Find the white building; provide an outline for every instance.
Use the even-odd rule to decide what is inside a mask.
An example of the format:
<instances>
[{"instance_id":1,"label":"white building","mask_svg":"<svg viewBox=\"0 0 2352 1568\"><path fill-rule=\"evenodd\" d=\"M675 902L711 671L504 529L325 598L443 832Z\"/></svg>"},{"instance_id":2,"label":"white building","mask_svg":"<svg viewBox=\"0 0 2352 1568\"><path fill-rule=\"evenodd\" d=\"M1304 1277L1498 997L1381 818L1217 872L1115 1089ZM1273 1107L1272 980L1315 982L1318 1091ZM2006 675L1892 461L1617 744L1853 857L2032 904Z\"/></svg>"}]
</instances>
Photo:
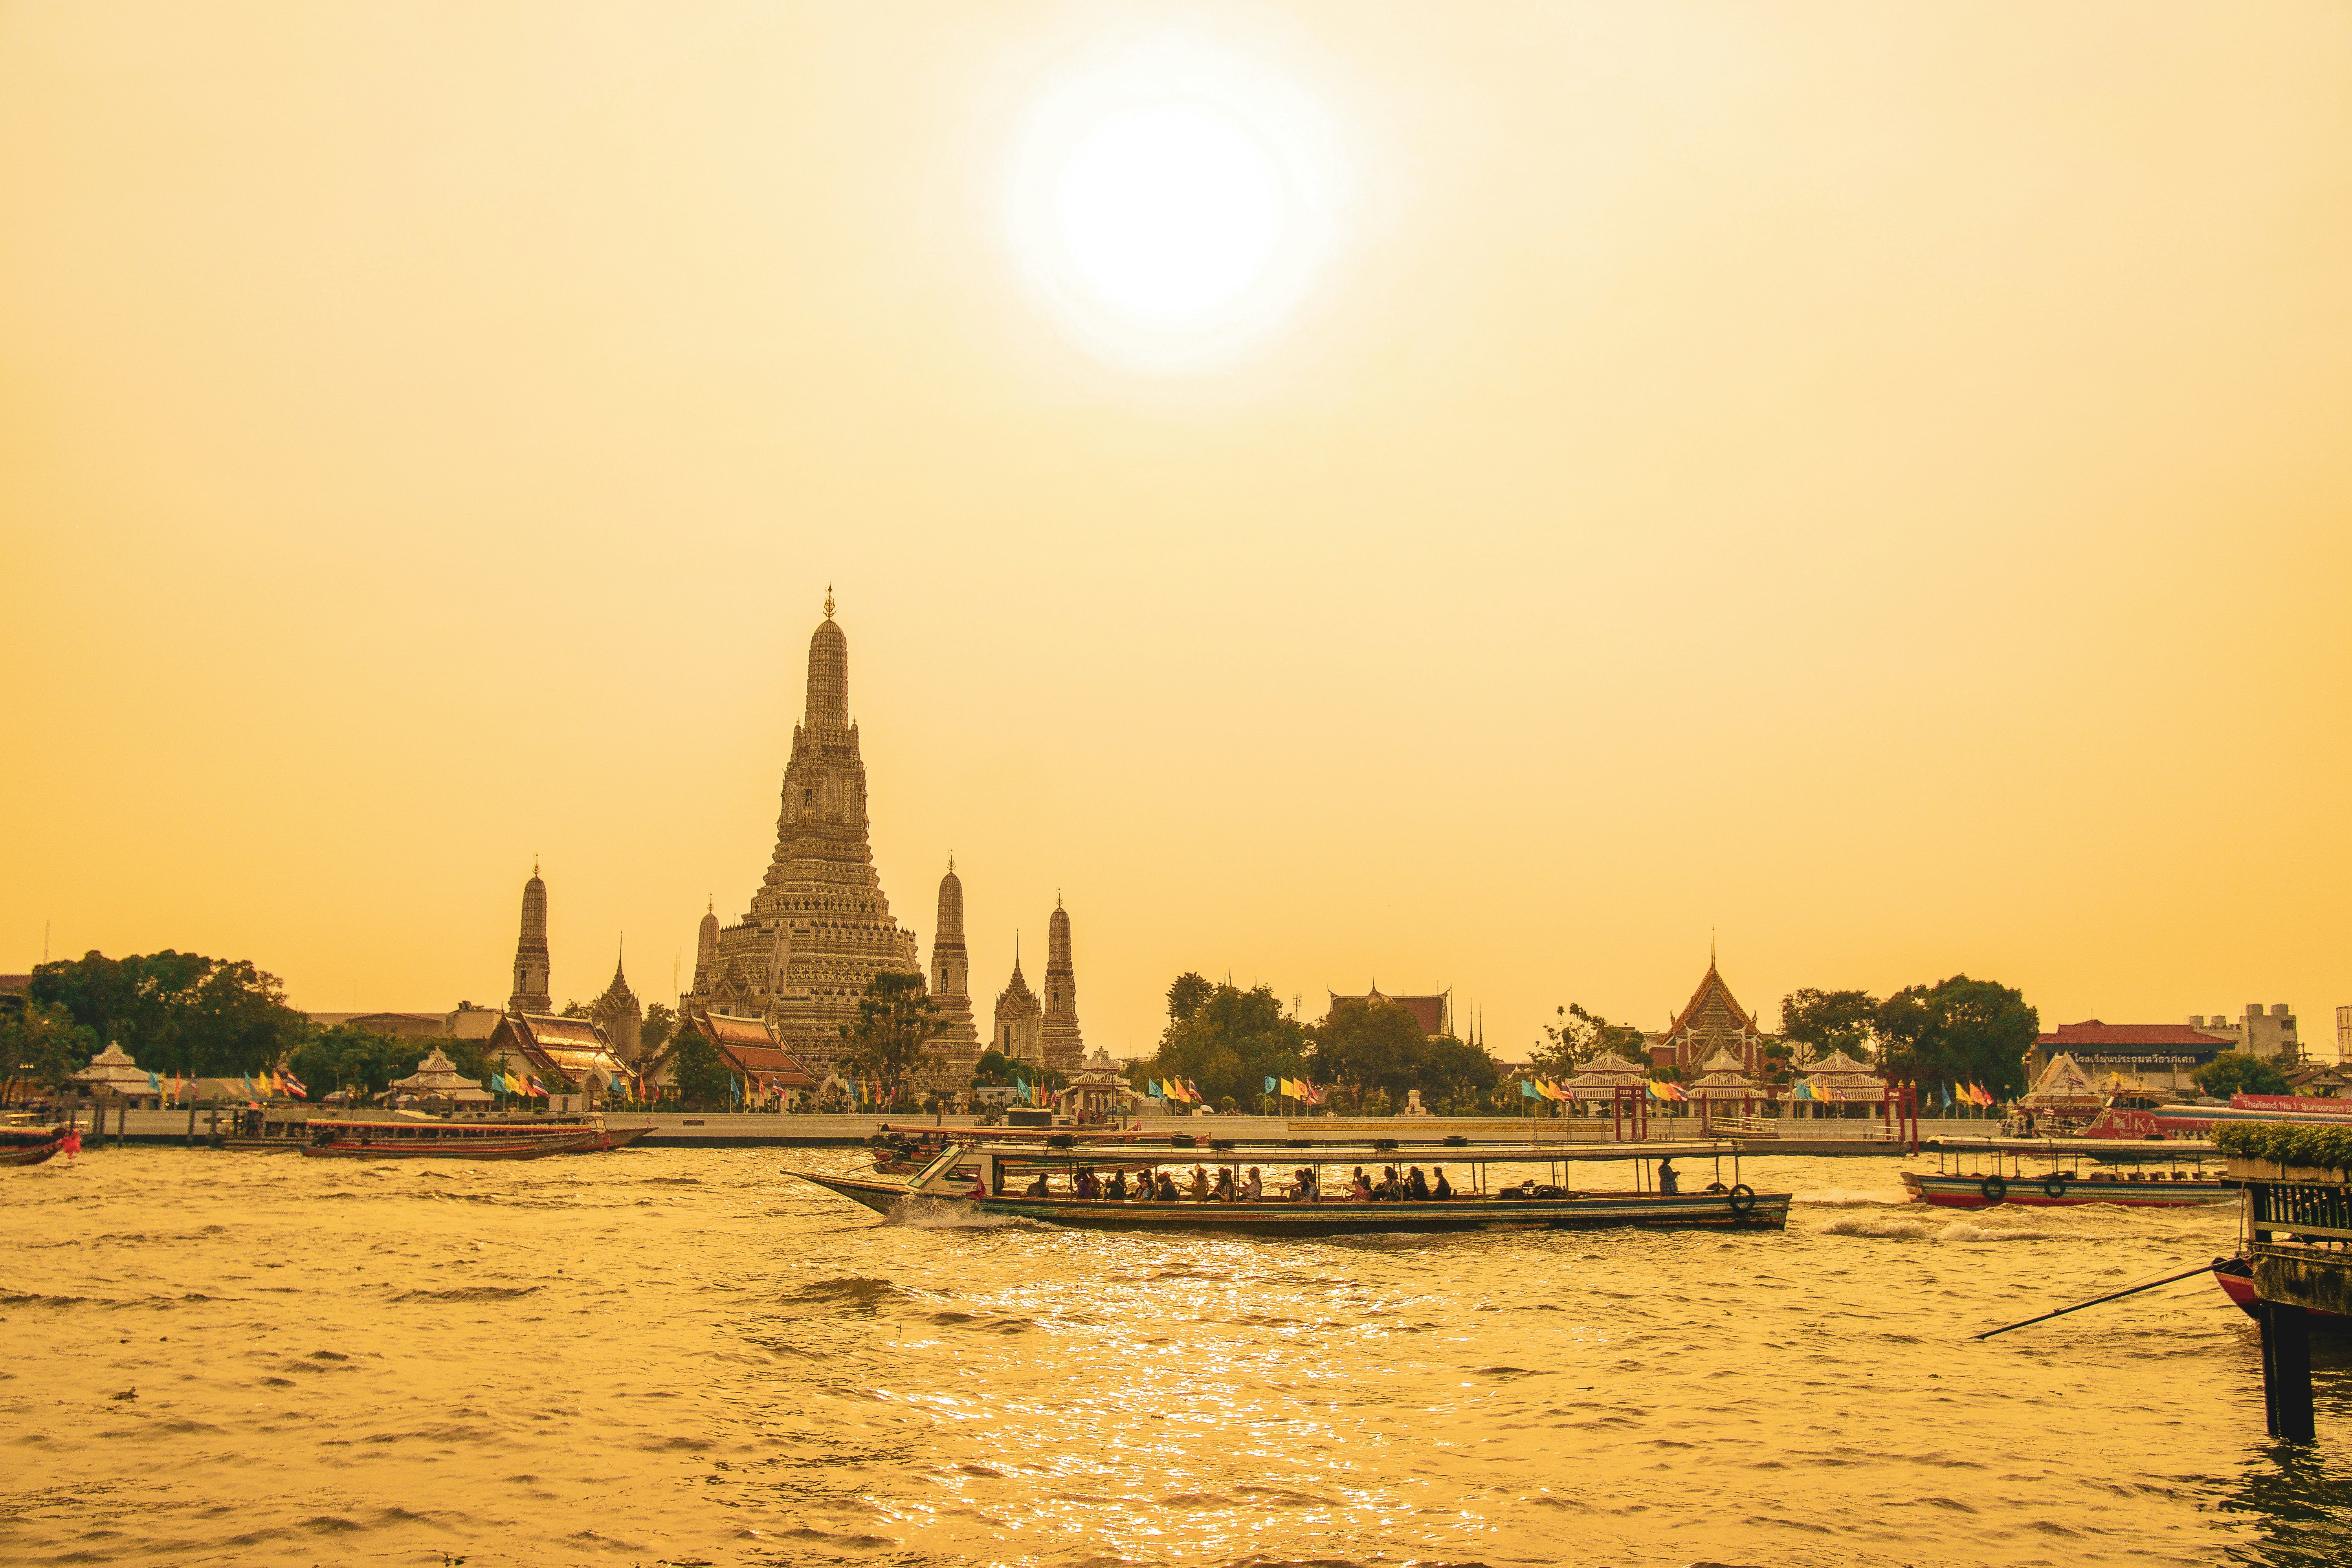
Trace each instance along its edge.
<instances>
[{"instance_id":1,"label":"white building","mask_svg":"<svg viewBox=\"0 0 2352 1568\"><path fill-rule=\"evenodd\" d=\"M2265 1059L2300 1060L2303 1053L2296 1031L2296 1020L2286 1004L2273 1004L2266 1014L2262 1005L2249 1003L2241 1017L2233 1022L2221 1014L2205 1017L2191 1015L2188 1021L2191 1027L2234 1039L2234 1047Z\"/></svg>"}]
</instances>

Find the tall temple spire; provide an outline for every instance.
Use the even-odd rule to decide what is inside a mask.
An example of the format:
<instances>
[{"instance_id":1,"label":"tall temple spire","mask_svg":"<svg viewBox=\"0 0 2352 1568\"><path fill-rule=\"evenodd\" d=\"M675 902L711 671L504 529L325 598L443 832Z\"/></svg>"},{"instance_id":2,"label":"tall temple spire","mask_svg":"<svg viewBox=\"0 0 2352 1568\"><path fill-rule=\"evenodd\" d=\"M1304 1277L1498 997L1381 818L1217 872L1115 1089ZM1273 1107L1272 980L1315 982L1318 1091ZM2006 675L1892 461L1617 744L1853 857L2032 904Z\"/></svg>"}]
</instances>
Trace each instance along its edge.
<instances>
[{"instance_id":1,"label":"tall temple spire","mask_svg":"<svg viewBox=\"0 0 2352 1568\"><path fill-rule=\"evenodd\" d=\"M970 1083L981 1050L969 991L969 960L965 939L963 889L950 853L948 870L940 883L929 985L941 1026L933 1039L933 1048L943 1059L937 1075L943 1088L959 1089Z\"/></svg>"},{"instance_id":2,"label":"tall temple spire","mask_svg":"<svg viewBox=\"0 0 2352 1568\"><path fill-rule=\"evenodd\" d=\"M524 888L519 939L513 966L513 989L507 1006L509 1012L546 1013L551 1010L550 985L551 964L547 937L547 889L540 873L539 858L535 854L533 872Z\"/></svg>"},{"instance_id":3,"label":"tall temple spire","mask_svg":"<svg viewBox=\"0 0 2352 1568\"><path fill-rule=\"evenodd\" d=\"M824 616L810 636L803 721L795 727L782 784L775 849L744 916L721 927L710 914L707 960L699 952L691 1002L717 1013L766 1019L784 1047L821 1073L842 1049L840 1025L856 1022L859 996L877 973L922 973L913 933L897 926L872 863L866 779L857 731L848 721L846 639L828 588Z\"/></svg>"},{"instance_id":4,"label":"tall temple spire","mask_svg":"<svg viewBox=\"0 0 2352 1568\"><path fill-rule=\"evenodd\" d=\"M1057 892L1055 907L1049 919L1049 950L1044 985L1042 1034L1044 1064L1050 1069L1075 1074L1085 1063L1085 1049L1077 1016L1070 919Z\"/></svg>"}]
</instances>

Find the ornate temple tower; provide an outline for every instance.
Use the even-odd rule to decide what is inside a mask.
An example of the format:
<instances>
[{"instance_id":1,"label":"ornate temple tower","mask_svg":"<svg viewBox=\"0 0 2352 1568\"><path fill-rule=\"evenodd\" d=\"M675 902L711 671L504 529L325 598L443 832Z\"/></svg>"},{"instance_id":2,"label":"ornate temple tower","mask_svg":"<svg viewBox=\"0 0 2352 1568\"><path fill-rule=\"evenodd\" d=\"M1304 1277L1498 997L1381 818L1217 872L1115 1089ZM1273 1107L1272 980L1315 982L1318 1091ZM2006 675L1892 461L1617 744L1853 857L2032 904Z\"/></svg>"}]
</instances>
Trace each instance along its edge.
<instances>
[{"instance_id":1,"label":"ornate temple tower","mask_svg":"<svg viewBox=\"0 0 2352 1568\"><path fill-rule=\"evenodd\" d=\"M509 1012L546 1014L552 1010L550 984L551 963L547 941L547 893L535 857L533 873L524 888L520 934L513 967L513 990L507 1004Z\"/></svg>"},{"instance_id":2,"label":"ornate temple tower","mask_svg":"<svg viewBox=\"0 0 2352 1568\"><path fill-rule=\"evenodd\" d=\"M940 885L929 986L942 1027L932 1042L932 1049L944 1059L934 1086L960 1091L969 1087L981 1048L969 991L968 954L964 938L962 889L951 858Z\"/></svg>"},{"instance_id":3,"label":"ornate temple tower","mask_svg":"<svg viewBox=\"0 0 2352 1568\"><path fill-rule=\"evenodd\" d=\"M707 901L706 914L699 923L697 946L697 959L688 996L707 996L709 984L716 976L719 932L719 923L715 914L715 900Z\"/></svg>"},{"instance_id":4,"label":"ornate temple tower","mask_svg":"<svg viewBox=\"0 0 2352 1568\"><path fill-rule=\"evenodd\" d=\"M616 956L616 971L609 986L588 1008L588 1017L602 1029L615 1056L624 1063L634 1063L641 1057L643 1012L639 1000L626 983L622 959Z\"/></svg>"},{"instance_id":5,"label":"ornate temple tower","mask_svg":"<svg viewBox=\"0 0 2352 1568\"><path fill-rule=\"evenodd\" d=\"M782 1046L821 1074L841 1051L840 1026L855 1022L865 986L880 972L922 973L913 933L897 927L872 864L866 782L856 727L848 717L846 644L828 593L824 617L811 637L803 721L796 726L782 784L777 842L770 866L742 920L719 930L710 960L699 963L693 1001L719 1013L766 1018Z\"/></svg>"},{"instance_id":6,"label":"ornate temple tower","mask_svg":"<svg viewBox=\"0 0 2352 1568\"><path fill-rule=\"evenodd\" d=\"M996 1000L991 1047L1013 1059L1044 1065L1043 1017L1039 1003L1022 974L1016 943L1016 958L1011 980Z\"/></svg>"},{"instance_id":7,"label":"ornate temple tower","mask_svg":"<svg viewBox=\"0 0 2352 1568\"><path fill-rule=\"evenodd\" d=\"M1049 954L1043 998L1042 1036L1044 1066L1066 1075L1076 1074L1085 1064L1085 1051L1077 1016L1069 919L1058 898L1049 923Z\"/></svg>"}]
</instances>

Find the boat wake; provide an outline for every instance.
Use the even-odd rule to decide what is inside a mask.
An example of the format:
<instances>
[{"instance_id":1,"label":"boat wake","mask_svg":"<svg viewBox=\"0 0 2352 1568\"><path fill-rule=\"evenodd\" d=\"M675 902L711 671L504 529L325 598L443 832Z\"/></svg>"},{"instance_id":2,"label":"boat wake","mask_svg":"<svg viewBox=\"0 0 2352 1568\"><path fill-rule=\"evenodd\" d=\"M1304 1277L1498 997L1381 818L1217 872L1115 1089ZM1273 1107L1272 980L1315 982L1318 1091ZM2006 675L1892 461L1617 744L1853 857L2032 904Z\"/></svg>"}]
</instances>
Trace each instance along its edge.
<instances>
[{"instance_id":1,"label":"boat wake","mask_svg":"<svg viewBox=\"0 0 2352 1568\"><path fill-rule=\"evenodd\" d=\"M1816 1234L1884 1239L1932 1241L1942 1245L2053 1239L2053 1232L2031 1228L1984 1226L1966 1221L1941 1223L1912 1217L1852 1215L1830 1220L1814 1227Z\"/></svg>"},{"instance_id":2,"label":"boat wake","mask_svg":"<svg viewBox=\"0 0 2352 1568\"><path fill-rule=\"evenodd\" d=\"M899 1226L921 1229L987 1229L1031 1227L1028 1222L1014 1216L980 1214L973 1205L956 1201L914 1197L896 1203L881 1223L886 1226Z\"/></svg>"}]
</instances>

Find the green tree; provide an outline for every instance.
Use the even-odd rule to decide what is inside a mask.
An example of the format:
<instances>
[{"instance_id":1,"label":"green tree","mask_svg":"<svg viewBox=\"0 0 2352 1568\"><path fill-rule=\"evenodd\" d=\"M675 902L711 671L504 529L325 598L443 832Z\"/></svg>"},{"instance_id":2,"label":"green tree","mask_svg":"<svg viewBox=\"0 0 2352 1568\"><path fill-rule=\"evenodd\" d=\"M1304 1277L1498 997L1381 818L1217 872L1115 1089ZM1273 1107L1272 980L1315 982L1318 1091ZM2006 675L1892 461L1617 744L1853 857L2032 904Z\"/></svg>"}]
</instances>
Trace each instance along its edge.
<instances>
[{"instance_id":1,"label":"green tree","mask_svg":"<svg viewBox=\"0 0 2352 1568\"><path fill-rule=\"evenodd\" d=\"M931 1049L931 1041L944 1026L919 974L887 971L875 975L865 989L856 1023L839 1026L844 1047L842 1064L854 1074L870 1076L883 1084L885 1102L894 1101L911 1077L939 1068L944 1059Z\"/></svg>"},{"instance_id":2,"label":"green tree","mask_svg":"<svg viewBox=\"0 0 2352 1568\"><path fill-rule=\"evenodd\" d=\"M29 1001L20 1013L0 1016L0 1079L47 1096L60 1092L102 1047L93 1032L77 1022L64 1007Z\"/></svg>"},{"instance_id":3,"label":"green tree","mask_svg":"<svg viewBox=\"0 0 2352 1568\"><path fill-rule=\"evenodd\" d=\"M1410 1092L1419 1089L1425 1101L1472 1101L1490 1096L1501 1080L1500 1066L1482 1048L1446 1036L1426 1036L1411 1010L1387 998L1341 998L1313 1032L1313 1058L1318 1077L1353 1086L1366 1104L1403 1105Z\"/></svg>"},{"instance_id":4,"label":"green tree","mask_svg":"<svg viewBox=\"0 0 2352 1568\"><path fill-rule=\"evenodd\" d=\"M1171 1021L1180 1022L1192 1018L1215 994L1218 988L1198 973L1189 972L1179 976L1171 985L1167 993L1169 1016Z\"/></svg>"},{"instance_id":5,"label":"green tree","mask_svg":"<svg viewBox=\"0 0 2352 1568\"><path fill-rule=\"evenodd\" d=\"M1637 1026L1613 1023L1573 1002L1557 1008L1555 1020L1543 1026L1544 1042L1530 1051L1530 1065L1547 1077L1566 1077L1592 1058L1613 1051L1639 1063L1646 1059L1646 1036Z\"/></svg>"},{"instance_id":6,"label":"green tree","mask_svg":"<svg viewBox=\"0 0 2352 1568\"><path fill-rule=\"evenodd\" d=\"M1015 1061L996 1050L991 1049L982 1052L977 1059L971 1087L1011 1087L1014 1080Z\"/></svg>"},{"instance_id":7,"label":"green tree","mask_svg":"<svg viewBox=\"0 0 2352 1568\"><path fill-rule=\"evenodd\" d=\"M732 1089L729 1066L716 1047L698 1031L688 1027L678 1033L669 1058L669 1082L686 1109L704 1109L731 1103Z\"/></svg>"},{"instance_id":8,"label":"green tree","mask_svg":"<svg viewBox=\"0 0 2352 1568\"><path fill-rule=\"evenodd\" d=\"M2284 1095L2291 1089L2284 1072L2273 1063L2241 1050L2224 1053L2191 1072L2191 1080L2202 1094L2224 1100L2238 1093Z\"/></svg>"},{"instance_id":9,"label":"green tree","mask_svg":"<svg viewBox=\"0 0 2352 1568\"><path fill-rule=\"evenodd\" d=\"M111 960L94 951L79 959L38 966L29 988L30 999L66 1009L76 1022L103 1040L119 1040L142 1068L189 1076L230 1076L278 1067L310 1032L310 1020L286 1005L283 982L246 961L225 961L173 952Z\"/></svg>"},{"instance_id":10,"label":"green tree","mask_svg":"<svg viewBox=\"0 0 2352 1568\"><path fill-rule=\"evenodd\" d=\"M1780 1038L1808 1047L1815 1056L1841 1051L1866 1064L1873 1059L1872 1045L1880 1002L1864 991L1801 988L1786 994L1781 1001Z\"/></svg>"},{"instance_id":11,"label":"green tree","mask_svg":"<svg viewBox=\"0 0 2352 1568\"><path fill-rule=\"evenodd\" d=\"M2039 1032L2039 1016L2016 989L1959 974L1929 986L1913 985L1886 998L1876 1010L1872 1027L1880 1043L1879 1065L1890 1077L1924 1085L1941 1082L1979 1084L2004 1101L2025 1092L2024 1059Z\"/></svg>"},{"instance_id":12,"label":"green tree","mask_svg":"<svg viewBox=\"0 0 2352 1568\"><path fill-rule=\"evenodd\" d=\"M483 1042L441 1037L394 1037L343 1023L313 1032L295 1047L289 1063L313 1101L340 1088L360 1099L382 1093L395 1080L412 1076L437 1047L461 1076L486 1083L489 1068Z\"/></svg>"},{"instance_id":13,"label":"green tree","mask_svg":"<svg viewBox=\"0 0 2352 1568\"><path fill-rule=\"evenodd\" d=\"M1263 1101L1265 1079L1307 1077L1305 1067L1307 1029L1287 1015L1270 987L1262 984L1245 991L1229 984L1213 984L1188 974L1171 986L1171 1017L1154 1053L1129 1069L1129 1081L1137 1087L1162 1078L1190 1081L1213 1105L1230 1096L1239 1104L1255 1106ZM1176 1016L1180 994L1187 1012ZM1208 989L1203 994L1188 983L1195 981Z\"/></svg>"},{"instance_id":14,"label":"green tree","mask_svg":"<svg viewBox=\"0 0 2352 1568\"><path fill-rule=\"evenodd\" d=\"M677 1028L677 1014L668 1005L656 1002L648 1008L641 1026L641 1045L644 1054L648 1058L657 1056Z\"/></svg>"}]
</instances>

